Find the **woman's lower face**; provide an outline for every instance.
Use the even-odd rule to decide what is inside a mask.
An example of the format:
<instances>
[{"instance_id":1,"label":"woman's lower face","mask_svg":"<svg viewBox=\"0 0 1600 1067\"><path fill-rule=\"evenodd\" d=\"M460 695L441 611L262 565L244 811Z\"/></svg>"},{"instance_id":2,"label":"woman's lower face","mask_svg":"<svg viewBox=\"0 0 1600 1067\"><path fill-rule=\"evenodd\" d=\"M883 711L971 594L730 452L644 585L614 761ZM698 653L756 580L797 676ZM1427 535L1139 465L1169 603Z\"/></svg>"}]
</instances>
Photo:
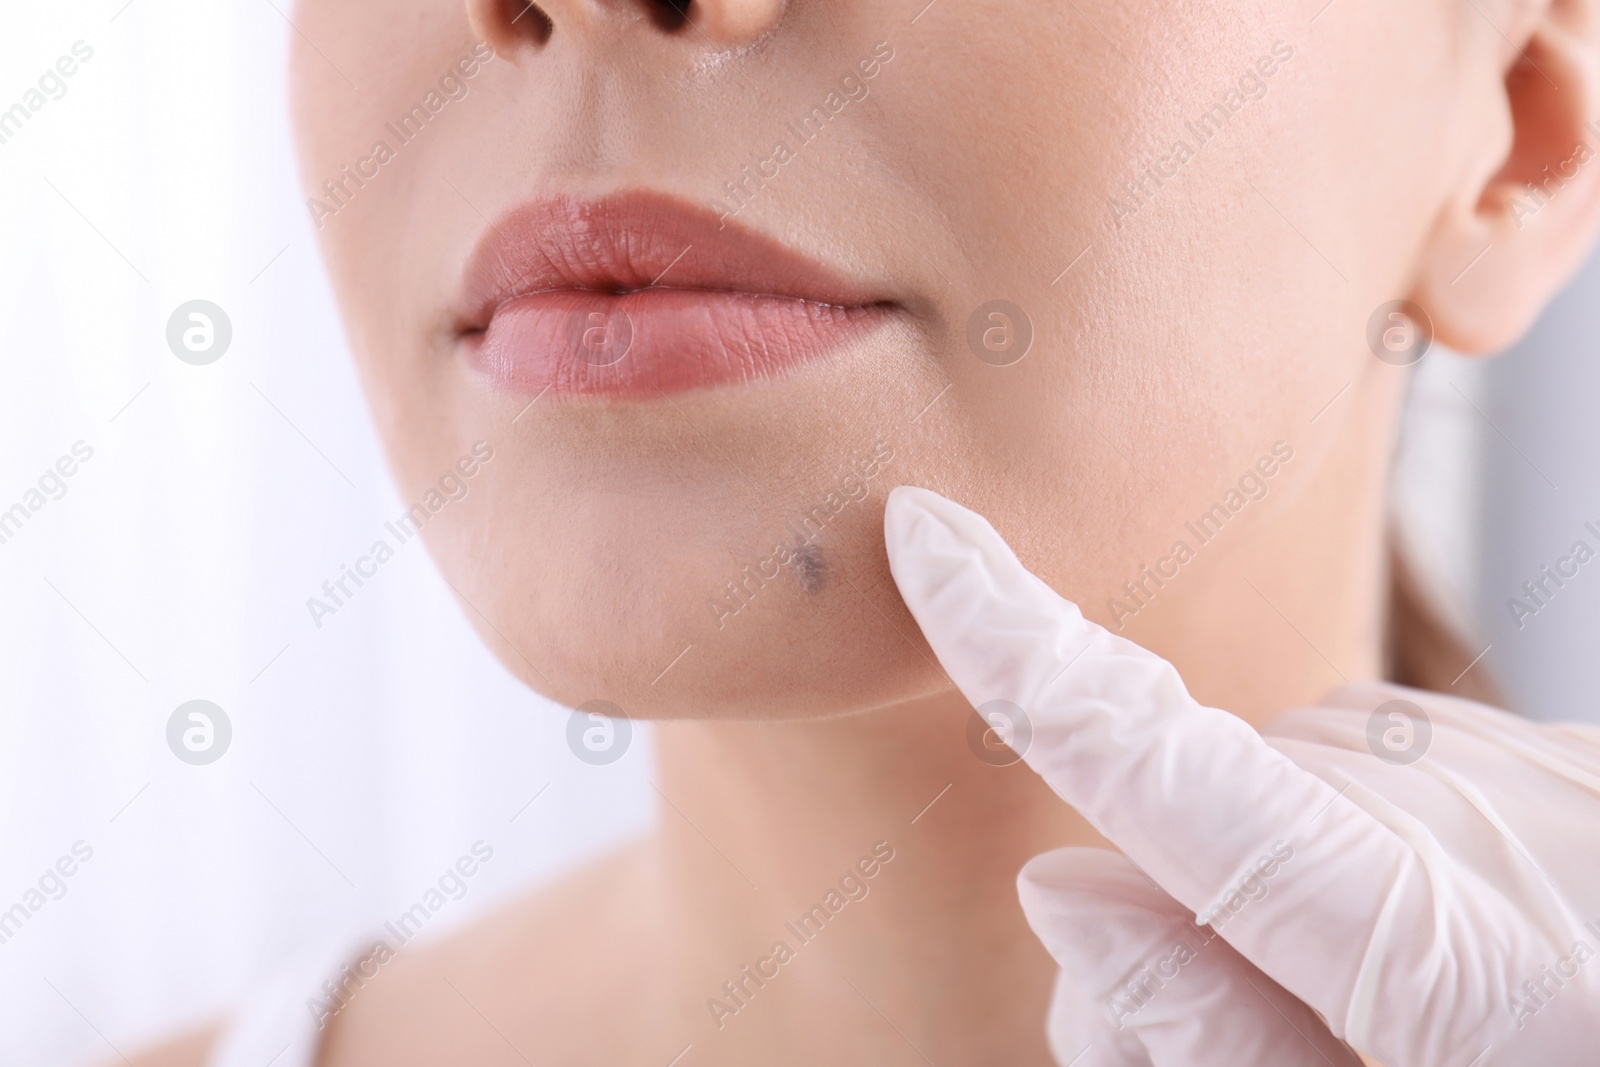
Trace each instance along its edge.
<instances>
[{"instance_id":1,"label":"woman's lower face","mask_svg":"<svg viewBox=\"0 0 1600 1067\"><path fill-rule=\"evenodd\" d=\"M302 3L292 79L303 183L372 407L409 511L485 639L529 685L572 707L603 698L638 716L797 717L883 708L948 686L890 581L882 539L883 497L898 483L928 486L986 515L1032 568L1093 618L1178 659L1159 620L1201 611L1209 574L1250 552L1313 560L1328 544L1270 533L1288 514L1321 515L1329 543L1368 531L1342 527L1336 498L1362 496L1329 466L1342 441L1384 436L1402 374L1373 360L1366 334L1373 307L1400 296L1447 179L1432 137L1448 105L1449 5L1343 0L1340 18L1316 21L1307 5L1224 4L1194 11L1087 0L1062 6L913 0L708 4L703 19L648 1Z\"/></svg>"}]
</instances>

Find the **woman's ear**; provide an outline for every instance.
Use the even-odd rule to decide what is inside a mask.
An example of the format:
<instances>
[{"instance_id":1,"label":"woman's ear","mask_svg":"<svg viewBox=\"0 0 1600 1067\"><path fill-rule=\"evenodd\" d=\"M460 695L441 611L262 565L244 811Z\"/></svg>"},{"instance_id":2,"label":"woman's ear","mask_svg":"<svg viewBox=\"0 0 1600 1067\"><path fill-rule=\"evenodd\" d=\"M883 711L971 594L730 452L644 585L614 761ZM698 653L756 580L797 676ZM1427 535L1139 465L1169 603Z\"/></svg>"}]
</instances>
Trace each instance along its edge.
<instances>
[{"instance_id":1,"label":"woman's ear","mask_svg":"<svg viewBox=\"0 0 1600 1067\"><path fill-rule=\"evenodd\" d=\"M1430 313L1438 340L1462 353L1494 352L1514 344L1588 255L1600 226L1600 0L1537 0L1529 4L1480 4L1475 0L1463 0L1464 14L1502 50L1495 83L1487 92L1470 91L1483 118L1463 127L1490 150L1476 153L1467 177L1441 215L1427 241L1413 299Z\"/></svg>"}]
</instances>

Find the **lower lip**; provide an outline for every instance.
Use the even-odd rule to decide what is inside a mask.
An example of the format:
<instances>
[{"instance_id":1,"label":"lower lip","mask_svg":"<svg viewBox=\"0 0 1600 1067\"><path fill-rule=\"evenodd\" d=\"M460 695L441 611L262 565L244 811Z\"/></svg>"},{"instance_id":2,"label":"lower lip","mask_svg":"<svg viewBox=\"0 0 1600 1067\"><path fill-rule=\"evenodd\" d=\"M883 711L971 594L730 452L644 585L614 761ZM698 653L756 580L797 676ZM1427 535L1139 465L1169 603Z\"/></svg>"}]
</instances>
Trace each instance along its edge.
<instances>
[{"instance_id":1,"label":"lower lip","mask_svg":"<svg viewBox=\"0 0 1600 1067\"><path fill-rule=\"evenodd\" d=\"M801 364L817 360L861 338L882 321L888 310L882 305L844 307L794 298L726 291L670 289L665 287L615 294L584 290L559 290L513 298L496 310L486 330L469 339L469 360L497 386L523 393L638 397L769 379Z\"/></svg>"}]
</instances>

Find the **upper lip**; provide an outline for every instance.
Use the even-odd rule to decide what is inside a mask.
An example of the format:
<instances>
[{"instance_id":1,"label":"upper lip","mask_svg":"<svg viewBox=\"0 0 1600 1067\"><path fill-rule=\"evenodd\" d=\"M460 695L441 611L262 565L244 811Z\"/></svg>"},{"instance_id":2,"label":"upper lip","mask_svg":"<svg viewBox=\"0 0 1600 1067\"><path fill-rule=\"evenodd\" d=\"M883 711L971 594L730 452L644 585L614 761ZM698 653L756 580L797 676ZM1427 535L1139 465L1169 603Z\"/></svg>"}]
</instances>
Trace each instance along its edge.
<instances>
[{"instance_id":1,"label":"upper lip","mask_svg":"<svg viewBox=\"0 0 1600 1067\"><path fill-rule=\"evenodd\" d=\"M743 293L845 306L868 306L890 302L869 287L778 242L704 208L661 193L623 192L592 199L557 196L541 197L514 208L490 225L467 258L457 301L456 328L462 334L483 330L501 305L520 296L563 290L585 290L619 294L657 287Z\"/></svg>"}]
</instances>

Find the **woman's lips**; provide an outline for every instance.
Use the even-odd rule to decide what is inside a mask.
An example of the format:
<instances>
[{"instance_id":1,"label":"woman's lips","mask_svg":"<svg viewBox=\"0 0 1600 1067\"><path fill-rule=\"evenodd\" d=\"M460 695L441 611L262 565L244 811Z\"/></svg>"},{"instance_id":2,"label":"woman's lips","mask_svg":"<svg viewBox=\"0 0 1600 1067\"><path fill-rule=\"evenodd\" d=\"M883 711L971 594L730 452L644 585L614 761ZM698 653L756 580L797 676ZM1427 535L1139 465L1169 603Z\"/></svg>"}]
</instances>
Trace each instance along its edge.
<instances>
[{"instance_id":1,"label":"woman's lips","mask_svg":"<svg viewBox=\"0 0 1600 1067\"><path fill-rule=\"evenodd\" d=\"M772 240L669 196L628 192L586 202L564 197L541 199L518 208L490 228L471 255L465 271L457 327L469 361L497 385L521 392L637 396L757 380L834 351L882 323L891 304L858 284Z\"/></svg>"}]
</instances>

